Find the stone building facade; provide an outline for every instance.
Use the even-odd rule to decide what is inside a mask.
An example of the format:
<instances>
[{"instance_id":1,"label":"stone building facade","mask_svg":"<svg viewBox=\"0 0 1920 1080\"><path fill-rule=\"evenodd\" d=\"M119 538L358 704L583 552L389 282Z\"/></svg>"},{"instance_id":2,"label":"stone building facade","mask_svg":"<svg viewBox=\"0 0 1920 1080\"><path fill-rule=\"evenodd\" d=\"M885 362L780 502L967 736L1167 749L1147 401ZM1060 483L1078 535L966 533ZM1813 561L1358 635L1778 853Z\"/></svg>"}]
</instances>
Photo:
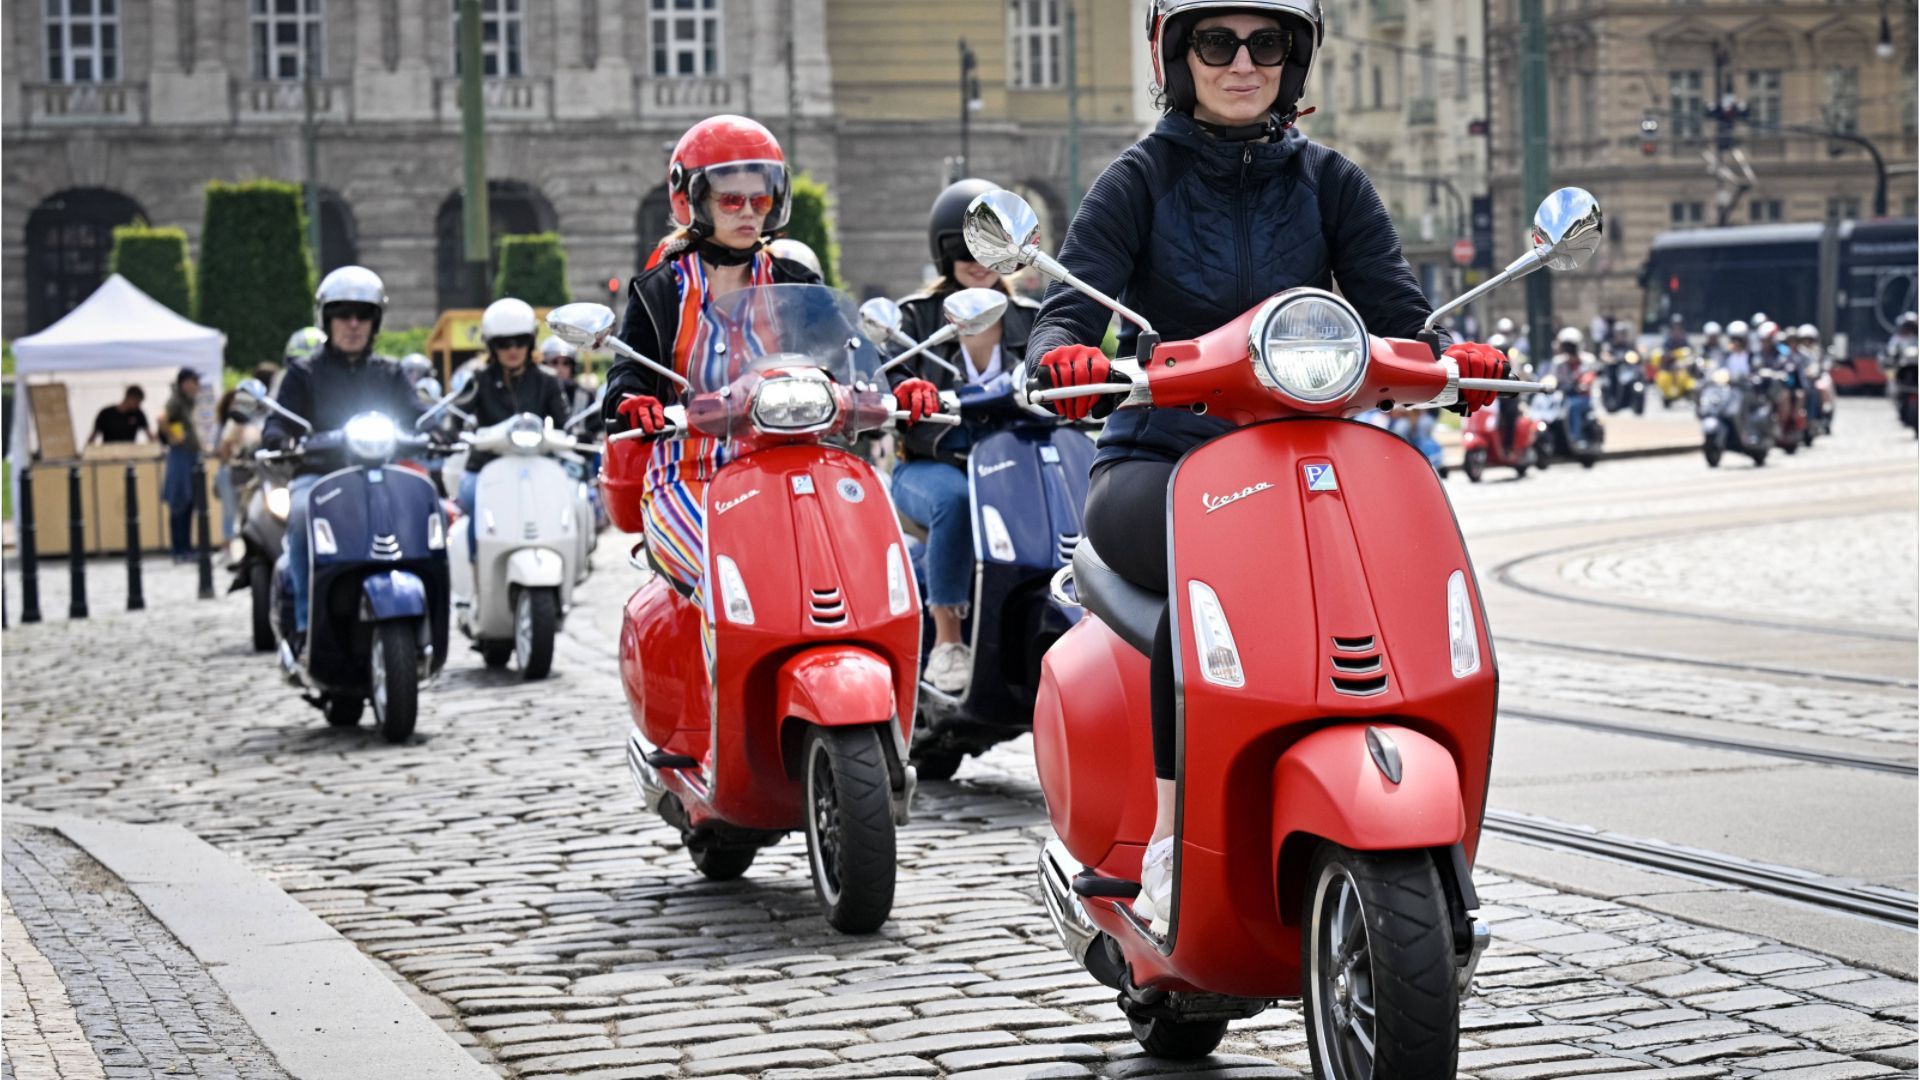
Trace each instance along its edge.
<instances>
[{"instance_id":1,"label":"stone building facade","mask_svg":"<svg viewBox=\"0 0 1920 1080\"><path fill-rule=\"evenodd\" d=\"M1715 79L1747 108L1749 121L1733 129L1756 180L1729 209L1727 225L1871 217L1876 170L1864 150L1789 128L1840 129L1876 143L1888 167L1890 215L1915 214L1915 6L1852 0L1797 0L1760 4L1744 0L1704 0L1674 5L1585 0L1547 0L1551 185L1578 185L1593 191L1604 209L1607 239L1588 268L1555 277L1555 318L1582 327L1597 313L1633 319L1642 307L1638 276L1654 236L1667 230L1716 226L1723 187L1707 165L1716 143L1716 123L1703 115L1714 94ZM1519 0L1488 0L1493 112L1493 189L1499 265L1519 255L1530 206L1521 206ZM1653 139L1642 140L1642 120L1659 125ZM1513 314L1525 305L1515 289ZM1880 43L1884 15L1888 44Z\"/></svg>"},{"instance_id":2,"label":"stone building facade","mask_svg":"<svg viewBox=\"0 0 1920 1080\"><path fill-rule=\"evenodd\" d=\"M489 197L494 232L557 230L566 242L576 297L606 299L609 279L624 281L667 227L663 173L672 144L693 121L722 111L749 114L776 131L794 164L827 184L835 205L846 285L860 293L903 293L919 285L925 265L925 212L960 144L959 39L975 52L980 104L969 113L971 171L1026 190L1058 236L1070 204L1064 30L1069 2L1078 16L1081 187L1144 128L1148 114L1138 38L1143 0L1021 0L1013 4L958 5L916 0L484 0ZM205 182L256 177L304 180L307 66L313 71L324 268L353 260L375 268L389 282L392 327L425 325L457 296L462 165L453 0L5 0L4 84L0 86L0 276L0 331L10 337L46 325L86 295L103 270L110 227L136 218L184 227L197 250Z\"/></svg>"}]
</instances>

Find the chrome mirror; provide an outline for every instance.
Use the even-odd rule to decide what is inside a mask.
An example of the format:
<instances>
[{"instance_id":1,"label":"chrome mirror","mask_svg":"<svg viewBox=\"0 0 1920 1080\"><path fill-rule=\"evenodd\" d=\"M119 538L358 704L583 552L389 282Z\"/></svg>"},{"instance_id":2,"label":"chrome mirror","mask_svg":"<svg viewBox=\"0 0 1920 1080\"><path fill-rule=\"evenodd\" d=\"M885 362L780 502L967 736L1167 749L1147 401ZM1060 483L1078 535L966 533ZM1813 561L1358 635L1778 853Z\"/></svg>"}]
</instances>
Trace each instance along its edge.
<instances>
[{"instance_id":1,"label":"chrome mirror","mask_svg":"<svg viewBox=\"0 0 1920 1080\"><path fill-rule=\"evenodd\" d=\"M949 295L943 304L944 315L960 336L968 337L985 332L1001 320L1007 308L1009 300L1006 294L996 289L968 288Z\"/></svg>"},{"instance_id":2,"label":"chrome mirror","mask_svg":"<svg viewBox=\"0 0 1920 1080\"><path fill-rule=\"evenodd\" d=\"M424 405L438 401L445 394L442 385L437 378L429 375L421 377L414 385L414 390L417 400Z\"/></svg>"},{"instance_id":3,"label":"chrome mirror","mask_svg":"<svg viewBox=\"0 0 1920 1080\"><path fill-rule=\"evenodd\" d=\"M547 324L554 334L575 348L598 349L613 330L617 318L612 309L604 305L588 302L565 304L550 311L547 317Z\"/></svg>"},{"instance_id":4,"label":"chrome mirror","mask_svg":"<svg viewBox=\"0 0 1920 1080\"><path fill-rule=\"evenodd\" d=\"M1574 186L1555 190L1542 203L1535 214L1531 232L1534 249L1549 269L1559 271L1575 269L1585 263L1599 246L1603 232L1603 216L1597 200L1586 190Z\"/></svg>"},{"instance_id":5,"label":"chrome mirror","mask_svg":"<svg viewBox=\"0 0 1920 1080\"><path fill-rule=\"evenodd\" d=\"M269 396L268 389L262 381L256 378L249 378L235 387L231 407L234 412L250 420L258 418L265 409L265 403Z\"/></svg>"},{"instance_id":6,"label":"chrome mirror","mask_svg":"<svg viewBox=\"0 0 1920 1080\"><path fill-rule=\"evenodd\" d=\"M998 190L978 196L969 206L964 216L963 235L967 248L977 261L1002 275L1013 274L1032 264L1038 251L1039 227L1037 216L1026 201L1012 191Z\"/></svg>"},{"instance_id":7,"label":"chrome mirror","mask_svg":"<svg viewBox=\"0 0 1920 1080\"><path fill-rule=\"evenodd\" d=\"M885 297L875 297L862 303L858 311L859 328L862 334L877 347L884 347L895 340L901 333L903 314L897 303Z\"/></svg>"}]
</instances>

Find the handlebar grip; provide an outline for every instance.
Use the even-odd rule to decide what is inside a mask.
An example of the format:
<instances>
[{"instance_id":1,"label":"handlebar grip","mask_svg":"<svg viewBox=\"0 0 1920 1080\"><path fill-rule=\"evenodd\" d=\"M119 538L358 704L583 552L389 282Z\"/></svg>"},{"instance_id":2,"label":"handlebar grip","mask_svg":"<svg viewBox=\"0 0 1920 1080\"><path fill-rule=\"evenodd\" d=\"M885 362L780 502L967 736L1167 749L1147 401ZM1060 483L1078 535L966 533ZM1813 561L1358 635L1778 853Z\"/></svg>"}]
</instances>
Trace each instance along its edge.
<instances>
[{"instance_id":1,"label":"handlebar grip","mask_svg":"<svg viewBox=\"0 0 1920 1080\"><path fill-rule=\"evenodd\" d=\"M959 426L963 421L959 415L951 413L931 413L922 417L919 422L941 424L951 426ZM910 420L912 415L908 410L893 410L890 415L893 420Z\"/></svg>"}]
</instances>

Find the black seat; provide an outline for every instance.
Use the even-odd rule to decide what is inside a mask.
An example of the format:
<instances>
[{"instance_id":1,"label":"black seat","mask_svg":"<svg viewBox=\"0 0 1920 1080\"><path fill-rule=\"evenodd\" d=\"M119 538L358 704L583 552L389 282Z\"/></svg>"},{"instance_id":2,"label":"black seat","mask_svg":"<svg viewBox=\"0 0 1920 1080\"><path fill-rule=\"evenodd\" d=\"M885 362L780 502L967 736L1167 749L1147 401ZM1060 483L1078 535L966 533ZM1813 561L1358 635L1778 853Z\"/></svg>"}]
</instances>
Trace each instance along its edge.
<instances>
[{"instance_id":1,"label":"black seat","mask_svg":"<svg viewBox=\"0 0 1920 1080\"><path fill-rule=\"evenodd\" d=\"M1167 595L1140 588L1126 580L1104 563L1089 540L1084 539L1078 544L1073 557L1074 582L1078 597L1088 610L1095 614L1126 642L1144 654L1151 655L1153 640L1168 601Z\"/></svg>"}]
</instances>

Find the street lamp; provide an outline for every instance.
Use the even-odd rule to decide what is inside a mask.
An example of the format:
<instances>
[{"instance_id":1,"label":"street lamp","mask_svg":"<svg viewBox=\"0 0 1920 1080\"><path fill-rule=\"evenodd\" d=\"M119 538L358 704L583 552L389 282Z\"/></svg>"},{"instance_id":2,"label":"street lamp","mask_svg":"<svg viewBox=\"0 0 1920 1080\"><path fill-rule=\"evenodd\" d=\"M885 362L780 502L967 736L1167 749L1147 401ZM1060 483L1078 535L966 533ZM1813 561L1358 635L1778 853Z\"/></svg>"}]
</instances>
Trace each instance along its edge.
<instances>
[{"instance_id":1,"label":"street lamp","mask_svg":"<svg viewBox=\"0 0 1920 1080\"><path fill-rule=\"evenodd\" d=\"M1876 47L1876 56L1883 61L1893 60L1895 53L1891 25L1887 3L1882 0L1880 12L1879 37Z\"/></svg>"},{"instance_id":2,"label":"street lamp","mask_svg":"<svg viewBox=\"0 0 1920 1080\"><path fill-rule=\"evenodd\" d=\"M960 118L960 154L955 166L955 174L950 180L956 180L970 176L970 114L982 108L976 56L963 37L959 42L960 64L961 113Z\"/></svg>"}]
</instances>

